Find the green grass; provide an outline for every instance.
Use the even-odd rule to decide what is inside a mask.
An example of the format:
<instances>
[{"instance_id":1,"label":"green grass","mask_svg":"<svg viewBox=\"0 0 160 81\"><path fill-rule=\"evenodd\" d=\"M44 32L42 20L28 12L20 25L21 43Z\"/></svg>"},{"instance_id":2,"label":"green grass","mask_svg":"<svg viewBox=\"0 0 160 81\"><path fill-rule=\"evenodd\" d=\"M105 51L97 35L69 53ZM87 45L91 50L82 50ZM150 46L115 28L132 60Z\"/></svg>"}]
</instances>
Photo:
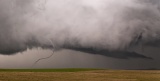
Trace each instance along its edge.
<instances>
[{"instance_id":1,"label":"green grass","mask_svg":"<svg viewBox=\"0 0 160 81\"><path fill-rule=\"evenodd\" d=\"M97 70L101 70L103 69L98 69L84 68L67 68L63 69L0 69L0 72L73 72L86 71Z\"/></svg>"},{"instance_id":2,"label":"green grass","mask_svg":"<svg viewBox=\"0 0 160 81\"><path fill-rule=\"evenodd\" d=\"M68 68L70 69L0 69L0 81L160 81L160 70L113 70L95 69L80 69L82 68L77 69L73 68Z\"/></svg>"}]
</instances>

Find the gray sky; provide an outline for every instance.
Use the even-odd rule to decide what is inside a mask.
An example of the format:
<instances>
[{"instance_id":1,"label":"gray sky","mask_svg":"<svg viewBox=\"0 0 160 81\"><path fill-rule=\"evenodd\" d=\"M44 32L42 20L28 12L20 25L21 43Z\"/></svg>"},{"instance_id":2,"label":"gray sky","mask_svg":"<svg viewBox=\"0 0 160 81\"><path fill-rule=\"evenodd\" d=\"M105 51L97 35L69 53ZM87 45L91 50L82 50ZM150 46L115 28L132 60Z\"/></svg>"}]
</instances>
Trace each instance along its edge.
<instances>
[{"instance_id":1,"label":"gray sky","mask_svg":"<svg viewBox=\"0 0 160 81\"><path fill-rule=\"evenodd\" d=\"M15 54L17 55L10 55L8 56L4 55L0 55L0 64L1 64L0 68L101 68L118 69L147 69L154 68L158 69L160 68L159 61L160 56L159 53L160 52L159 49L154 49L149 51L147 48L145 51L145 55L151 56L154 59L152 60L148 59L136 58L125 59L121 59L110 57L105 56L97 54L98 55L86 53L74 51L72 50L64 50L55 52L55 53L51 58L44 60L39 61L34 67L32 67L32 63L33 65L35 61L40 58L49 56L52 52L51 50L43 50L39 48L38 49L28 50L26 52Z\"/></svg>"},{"instance_id":2,"label":"gray sky","mask_svg":"<svg viewBox=\"0 0 160 81\"><path fill-rule=\"evenodd\" d=\"M158 65L159 60L160 34L160 0L95 0L34 0L0 0L0 59L0 68L30 68L33 63L38 59L52 54L52 49L56 50L54 56L46 60L41 61L33 67L38 68L52 68L75 67L84 67L103 68L126 69L160 68L159 63Z\"/></svg>"}]
</instances>

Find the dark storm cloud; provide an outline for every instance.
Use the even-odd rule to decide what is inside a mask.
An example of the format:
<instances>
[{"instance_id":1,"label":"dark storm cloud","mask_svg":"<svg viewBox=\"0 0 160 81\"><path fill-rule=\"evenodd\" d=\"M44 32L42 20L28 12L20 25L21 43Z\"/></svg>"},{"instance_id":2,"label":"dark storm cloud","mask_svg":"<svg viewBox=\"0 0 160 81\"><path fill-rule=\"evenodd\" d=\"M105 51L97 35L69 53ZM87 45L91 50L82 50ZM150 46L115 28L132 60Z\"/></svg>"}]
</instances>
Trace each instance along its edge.
<instances>
[{"instance_id":1,"label":"dark storm cloud","mask_svg":"<svg viewBox=\"0 0 160 81\"><path fill-rule=\"evenodd\" d=\"M135 52L129 52L126 50L139 44L147 44L153 41L160 40L160 5L159 7L160 1L158 0L117 0L77 0L79 1L71 0L12 0L0 0L0 53L5 54L12 54L24 51L29 48L31 49L35 47L50 48L55 47L53 48L58 49L65 48L66 44L69 48L73 47L88 48L93 52L88 51L93 54L97 53L108 56L118 58L150 58L146 56L139 54ZM95 51L97 50L103 50L101 51ZM96 50L91 49L93 48Z\"/></svg>"},{"instance_id":2,"label":"dark storm cloud","mask_svg":"<svg viewBox=\"0 0 160 81\"><path fill-rule=\"evenodd\" d=\"M148 57L142 54L137 53L132 51L133 52L127 51L114 51L110 52L112 51L102 50L98 50L90 48L71 48L69 49L73 49L77 51L80 51L93 54L98 54L109 57L121 59L125 59L136 58L149 59L154 59L152 57Z\"/></svg>"}]
</instances>

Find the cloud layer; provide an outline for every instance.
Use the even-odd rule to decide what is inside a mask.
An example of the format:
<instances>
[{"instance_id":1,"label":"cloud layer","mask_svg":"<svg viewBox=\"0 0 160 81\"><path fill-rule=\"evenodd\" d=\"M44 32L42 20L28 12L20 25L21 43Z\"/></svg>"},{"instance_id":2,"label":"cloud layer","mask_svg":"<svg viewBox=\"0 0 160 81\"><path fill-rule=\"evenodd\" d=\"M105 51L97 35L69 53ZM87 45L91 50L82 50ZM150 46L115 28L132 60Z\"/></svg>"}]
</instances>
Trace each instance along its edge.
<instances>
[{"instance_id":1,"label":"cloud layer","mask_svg":"<svg viewBox=\"0 0 160 81\"><path fill-rule=\"evenodd\" d=\"M159 0L116 0L77 0L79 1L71 0L26 0L28 1L20 0L0 0L0 53L5 54L13 54L18 52L22 52L29 48L39 47L46 48L50 48L54 47L54 49L69 48L85 48L89 48L97 50L118 51L125 51L124 54L128 53L128 49L129 49L139 44L154 46L153 41L159 41L160 35L160 4Z\"/></svg>"}]
</instances>

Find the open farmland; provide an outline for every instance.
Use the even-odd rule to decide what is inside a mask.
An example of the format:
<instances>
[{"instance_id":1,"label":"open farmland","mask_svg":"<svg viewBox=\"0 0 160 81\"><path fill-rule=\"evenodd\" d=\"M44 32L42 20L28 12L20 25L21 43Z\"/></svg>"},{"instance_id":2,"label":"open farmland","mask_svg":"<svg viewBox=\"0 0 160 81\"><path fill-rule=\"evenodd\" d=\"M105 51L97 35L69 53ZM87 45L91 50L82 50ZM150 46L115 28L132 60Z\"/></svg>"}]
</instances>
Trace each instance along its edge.
<instances>
[{"instance_id":1,"label":"open farmland","mask_svg":"<svg viewBox=\"0 0 160 81\"><path fill-rule=\"evenodd\" d=\"M160 81L160 71L158 70L109 70L91 69L0 69L0 81Z\"/></svg>"}]
</instances>

